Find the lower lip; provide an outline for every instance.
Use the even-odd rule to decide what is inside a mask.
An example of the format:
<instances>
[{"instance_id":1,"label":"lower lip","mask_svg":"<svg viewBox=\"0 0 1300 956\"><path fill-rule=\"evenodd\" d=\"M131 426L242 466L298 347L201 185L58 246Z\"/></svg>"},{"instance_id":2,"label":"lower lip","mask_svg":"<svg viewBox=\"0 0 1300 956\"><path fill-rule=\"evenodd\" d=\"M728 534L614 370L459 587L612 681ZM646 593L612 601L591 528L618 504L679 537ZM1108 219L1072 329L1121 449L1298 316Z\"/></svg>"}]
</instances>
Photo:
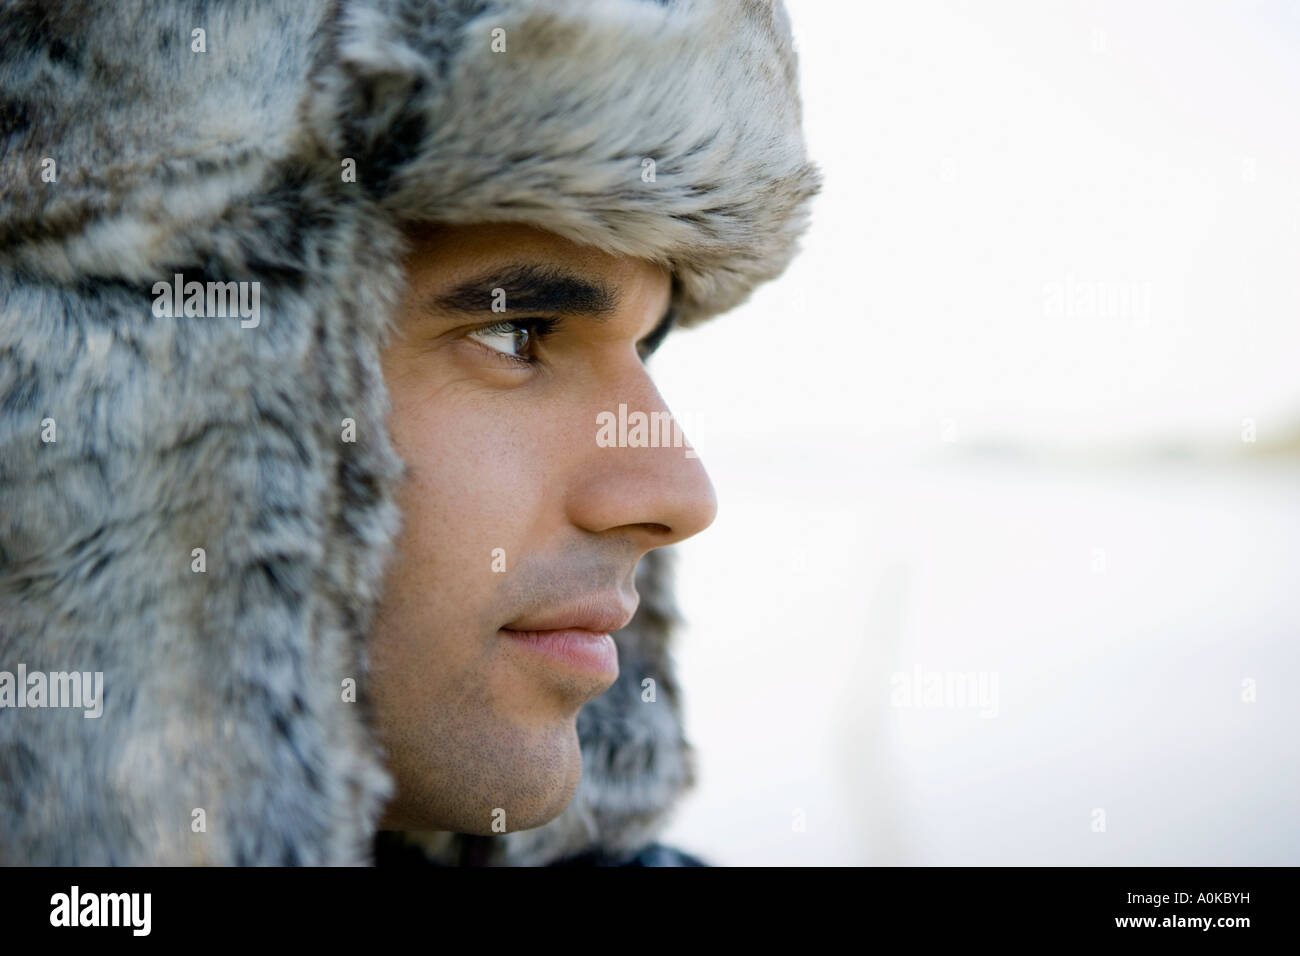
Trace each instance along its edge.
<instances>
[{"instance_id":1,"label":"lower lip","mask_svg":"<svg viewBox=\"0 0 1300 956\"><path fill-rule=\"evenodd\" d=\"M514 641L571 669L594 674L618 676L618 650L610 634L599 634L590 631L571 629L540 631L515 631L502 629L501 633Z\"/></svg>"}]
</instances>

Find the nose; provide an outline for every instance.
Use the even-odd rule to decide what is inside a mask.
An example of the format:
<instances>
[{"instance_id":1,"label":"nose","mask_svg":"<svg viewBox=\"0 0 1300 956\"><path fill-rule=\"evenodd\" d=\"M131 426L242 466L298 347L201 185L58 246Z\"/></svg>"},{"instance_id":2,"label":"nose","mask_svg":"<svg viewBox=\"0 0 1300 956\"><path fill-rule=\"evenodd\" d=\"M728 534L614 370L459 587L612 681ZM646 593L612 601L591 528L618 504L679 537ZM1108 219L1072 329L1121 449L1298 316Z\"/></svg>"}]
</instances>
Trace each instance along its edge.
<instances>
[{"instance_id":1,"label":"nose","mask_svg":"<svg viewBox=\"0 0 1300 956\"><path fill-rule=\"evenodd\" d=\"M706 472L642 365L630 389L626 380L590 418L585 440L575 433L587 450L575 457L567 504L570 521L593 533L617 532L630 538L642 553L682 541L709 527L717 513L716 493Z\"/></svg>"}]
</instances>

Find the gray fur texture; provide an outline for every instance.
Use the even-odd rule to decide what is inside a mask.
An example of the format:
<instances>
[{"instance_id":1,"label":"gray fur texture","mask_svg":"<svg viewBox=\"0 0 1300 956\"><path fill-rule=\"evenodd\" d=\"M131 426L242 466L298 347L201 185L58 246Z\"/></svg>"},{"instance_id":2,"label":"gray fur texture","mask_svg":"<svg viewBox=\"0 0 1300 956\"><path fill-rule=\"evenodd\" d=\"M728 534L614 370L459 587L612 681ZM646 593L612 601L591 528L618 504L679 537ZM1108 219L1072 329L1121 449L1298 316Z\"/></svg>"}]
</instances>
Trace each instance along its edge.
<instances>
[{"instance_id":1,"label":"gray fur texture","mask_svg":"<svg viewBox=\"0 0 1300 956\"><path fill-rule=\"evenodd\" d=\"M0 707L0 864L364 864L391 783L369 722L366 638L398 519L392 496L402 470L383 427L388 402L377 360L401 286L402 227L414 221L530 223L576 241L670 265L686 325L734 307L792 258L820 177L804 155L793 51L784 9L765 0L567 0L107 4L66 2L0 2L0 670L104 672L104 716L87 720L80 710ZM585 775L575 802L551 825L498 838L492 862L539 864L597 849L620 855L647 843L693 775L668 648L674 612L665 560L652 554L640 571L641 611L620 635L621 681L580 715ZM259 281L261 325L244 329L236 317L155 317L152 286L178 273L188 281ZM455 855L456 836L410 834L432 856ZM644 676L659 683L658 703L640 700ZM357 182L341 180L343 159L356 160ZM193 548L205 549L206 571L193 571ZM342 420L354 420L356 442L342 441ZM504 30L506 52L492 52L495 28ZM194 29L203 28L206 52L192 51ZM340 692L349 679L359 688L355 703ZM58 179L41 178L52 158Z\"/></svg>"}]
</instances>

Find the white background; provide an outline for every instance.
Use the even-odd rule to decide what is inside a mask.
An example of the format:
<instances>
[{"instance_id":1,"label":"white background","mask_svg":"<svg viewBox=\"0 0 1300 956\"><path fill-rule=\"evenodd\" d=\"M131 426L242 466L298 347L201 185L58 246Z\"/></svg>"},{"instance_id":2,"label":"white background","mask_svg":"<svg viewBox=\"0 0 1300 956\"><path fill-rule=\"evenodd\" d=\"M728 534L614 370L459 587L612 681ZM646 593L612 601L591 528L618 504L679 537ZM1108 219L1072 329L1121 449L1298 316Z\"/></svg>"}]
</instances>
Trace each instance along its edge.
<instances>
[{"instance_id":1,"label":"white background","mask_svg":"<svg viewBox=\"0 0 1300 956\"><path fill-rule=\"evenodd\" d=\"M877 2L848 4L789 2L799 52L809 152L827 178L799 259L744 306L699 330L671 336L655 360L657 382L685 422L720 495L719 519L679 550L679 599L688 618L677 652L701 778L664 837L719 864L1300 864L1300 700L1300 184L1300 3ZM895 707L890 675L912 670L997 676L996 716L972 707ZM1243 680L1255 680L1256 702L1243 702Z\"/></svg>"}]
</instances>

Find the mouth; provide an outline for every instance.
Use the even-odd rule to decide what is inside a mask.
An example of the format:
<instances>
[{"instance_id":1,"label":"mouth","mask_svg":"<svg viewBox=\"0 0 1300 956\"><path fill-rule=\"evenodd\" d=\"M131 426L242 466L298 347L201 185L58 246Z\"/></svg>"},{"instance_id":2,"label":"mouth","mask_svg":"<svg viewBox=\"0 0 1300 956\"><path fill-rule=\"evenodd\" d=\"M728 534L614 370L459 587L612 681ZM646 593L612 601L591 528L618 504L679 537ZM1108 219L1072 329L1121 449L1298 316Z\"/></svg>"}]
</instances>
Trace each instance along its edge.
<instances>
[{"instance_id":1,"label":"mouth","mask_svg":"<svg viewBox=\"0 0 1300 956\"><path fill-rule=\"evenodd\" d=\"M634 615L635 604L630 608L622 601L612 598L588 599L565 608L524 617L501 628L500 634L539 655L556 666L616 679L619 672L617 648L611 634L627 626Z\"/></svg>"}]
</instances>

